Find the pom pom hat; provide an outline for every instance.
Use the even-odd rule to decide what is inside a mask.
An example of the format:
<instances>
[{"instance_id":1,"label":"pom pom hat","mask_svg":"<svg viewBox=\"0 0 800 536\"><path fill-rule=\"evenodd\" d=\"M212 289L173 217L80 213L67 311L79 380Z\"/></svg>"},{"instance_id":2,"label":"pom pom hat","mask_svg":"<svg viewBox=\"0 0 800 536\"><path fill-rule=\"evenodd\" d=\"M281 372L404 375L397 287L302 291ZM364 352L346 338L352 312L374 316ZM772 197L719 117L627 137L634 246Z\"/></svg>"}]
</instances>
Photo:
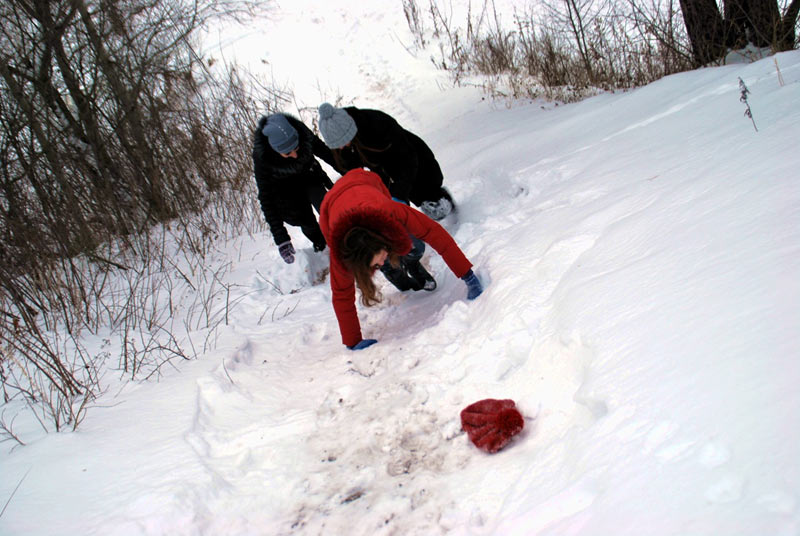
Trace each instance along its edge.
<instances>
[{"instance_id":1,"label":"pom pom hat","mask_svg":"<svg viewBox=\"0 0 800 536\"><path fill-rule=\"evenodd\" d=\"M355 122L352 118L344 109L336 108L328 103L323 103L319 108L319 129L325 143L330 149L338 149L343 147L353 139L357 132L357 128Z\"/></svg>"},{"instance_id":2,"label":"pom pom hat","mask_svg":"<svg viewBox=\"0 0 800 536\"><path fill-rule=\"evenodd\" d=\"M267 137L270 145L272 149L281 154L289 154L299 146L299 137L296 129L292 127L284 115L280 114L275 114L268 117L265 125L262 130L262 134Z\"/></svg>"},{"instance_id":3,"label":"pom pom hat","mask_svg":"<svg viewBox=\"0 0 800 536\"><path fill-rule=\"evenodd\" d=\"M515 435L522 431L524 425L524 421L513 400L485 399L470 405L460 412L462 427L467 433L469 438L476 447L489 453L495 453L504 447L511 439Z\"/></svg>"}]
</instances>

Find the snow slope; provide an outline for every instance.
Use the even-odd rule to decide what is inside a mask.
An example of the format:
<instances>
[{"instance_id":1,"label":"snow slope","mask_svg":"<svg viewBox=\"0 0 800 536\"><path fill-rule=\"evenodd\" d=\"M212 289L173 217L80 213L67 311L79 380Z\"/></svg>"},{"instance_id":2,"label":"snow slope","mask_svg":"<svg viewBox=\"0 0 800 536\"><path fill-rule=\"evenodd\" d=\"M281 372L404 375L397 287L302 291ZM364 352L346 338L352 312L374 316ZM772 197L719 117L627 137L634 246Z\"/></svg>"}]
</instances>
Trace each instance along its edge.
<instances>
[{"instance_id":1,"label":"snow slope","mask_svg":"<svg viewBox=\"0 0 800 536\"><path fill-rule=\"evenodd\" d=\"M380 343L356 353L342 347L326 284L315 284L315 276L328 262L293 228L298 262L284 265L267 234L220 245L207 270L229 262L228 282L237 284L230 324L218 333L217 348L150 383L114 385L75 433L45 435L0 455L0 535L276 534L581 534L800 534L800 150L800 51L776 56L785 84L779 85L774 59L674 75L635 91L602 95L567 107L525 102L508 108L487 103L473 89L447 89L424 56L413 58L403 45L411 42L399 7L363 2L356 18L352 1L338 0L321 8L305 0L285 5L268 31L245 32L225 50L253 52L259 38L276 76L294 77L300 106L312 107L340 93L358 106L384 108L428 141L439 159L459 208L459 221L447 224L488 288L477 301L465 302L466 290L433 251L424 258L440 285L434 294L400 293L382 282L385 302L360 314L365 335ZM523 433L496 455L474 449L460 429L458 414L468 404L487 397L514 399L527 421ZM318 39L314 54L302 47L270 48L270 40L300 34ZM757 133L739 101L739 77L748 85Z\"/></svg>"}]
</instances>

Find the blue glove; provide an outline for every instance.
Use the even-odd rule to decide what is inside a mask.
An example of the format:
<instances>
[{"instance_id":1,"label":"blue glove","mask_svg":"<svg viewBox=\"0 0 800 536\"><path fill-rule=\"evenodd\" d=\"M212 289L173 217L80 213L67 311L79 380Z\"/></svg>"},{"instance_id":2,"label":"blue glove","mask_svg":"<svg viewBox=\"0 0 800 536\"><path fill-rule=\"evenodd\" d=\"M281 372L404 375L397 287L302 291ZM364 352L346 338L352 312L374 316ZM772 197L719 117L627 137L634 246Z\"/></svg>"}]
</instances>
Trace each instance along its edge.
<instances>
[{"instance_id":1,"label":"blue glove","mask_svg":"<svg viewBox=\"0 0 800 536\"><path fill-rule=\"evenodd\" d=\"M347 348L354 351L363 349L368 347L378 342L377 340L373 339L363 339L356 344L351 346L347 346Z\"/></svg>"},{"instance_id":2,"label":"blue glove","mask_svg":"<svg viewBox=\"0 0 800 536\"><path fill-rule=\"evenodd\" d=\"M479 280L472 270L470 269L462 278L467 286L468 290L467 299L469 300L473 300L479 296L483 292L483 288Z\"/></svg>"},{"instance_id":3,"label":"blue glove","mask_svg":"<svg viewBox=\"0 0 800 536\"><path fill-rule=\"evenodd\" d=\"M290 240L278 245L280 255L287 264L292 264L295 259L294 255L296 252Z\"/></svg>"},{"instance_id":4,"label":"blue glove","mask_svg":"<svg viewBox=\"0 0 800 536\"><path fill-rule=\"evenodd\" d=\"M392 199L397 202L407 205L409 205L409 202L407 201L405 201L396 197L392 196Z\"/></svg>"}]
</instances>

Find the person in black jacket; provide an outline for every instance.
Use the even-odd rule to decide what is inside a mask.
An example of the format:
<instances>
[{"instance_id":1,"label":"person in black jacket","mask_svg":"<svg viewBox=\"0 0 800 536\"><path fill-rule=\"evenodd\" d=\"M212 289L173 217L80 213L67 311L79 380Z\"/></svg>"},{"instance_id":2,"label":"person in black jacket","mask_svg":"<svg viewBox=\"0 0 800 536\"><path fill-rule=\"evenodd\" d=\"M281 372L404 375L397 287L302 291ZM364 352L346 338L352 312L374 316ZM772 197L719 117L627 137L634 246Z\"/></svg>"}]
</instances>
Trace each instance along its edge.
<instances>
[{"instance_id":1,"label":"person in black jacket","mask_svg":"<svg viewBox=\"0 0 800 536\"><path fill-rule=\"evenodd\" d=\"M320 157L333 166L335 162L330 151L324 143L298 119L288 114L274 114L269 116L262 116L254 133L253 159L259 202L281 256L286 263L293 263L296 252L284 224L299 226L304 235L312 242L314 251L325 250L326 243L312 208L319 212L324 194L334 185L314 156Z\"/></svg>"},{"instance_id":2,"label":"person in black jacket","mask_svg":"<svg viewBox=\"0 0 800 536\"><path fill-rule=\"evenodd\" d=\"M396 120L382 111L352 107L336 108L324 102L319 108L319 128L326 145L331 148L336 162L335 169L343 174L355 168L366 167L380 176L395 199L418 206L425 214L435 220L441 220L455 210L455 205L449 193L443 186L443 174L434 154L421 138L400 126Z\"/></svg>"}]
</instances>

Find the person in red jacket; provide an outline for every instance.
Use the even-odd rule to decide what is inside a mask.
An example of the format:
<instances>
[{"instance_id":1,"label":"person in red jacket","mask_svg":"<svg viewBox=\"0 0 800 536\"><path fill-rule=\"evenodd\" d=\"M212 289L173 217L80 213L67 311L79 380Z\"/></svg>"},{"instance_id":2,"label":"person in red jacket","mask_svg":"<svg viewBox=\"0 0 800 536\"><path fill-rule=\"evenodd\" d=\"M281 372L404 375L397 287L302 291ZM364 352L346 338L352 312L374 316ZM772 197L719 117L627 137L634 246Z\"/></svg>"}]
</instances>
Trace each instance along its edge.
<instances>
[{"instance_id":1,"label":"person in red jacket","mask_svg":"<svg viewBox=\"0 0 800 536\"><path fill-rule=\"evenodd\" d=\"M403 203L393 200L388 189L376 173L363 169L354 169L345 174L326 195L321 207L319 224L330 248L330 279L333 306L339 325L343 343L351 350L359 350L376 343L376 339L363 339L355 305L355 285L361 292L363 305L370 306L380 302L381 297L372 279L373 273L388 264L396 267L402 265L402 258L412 252L412 236L431 245L442 257L452 272L465 281L468 290L467 299L476 299L483 290L480 282L472 271L472 264L444 228L426 215Z\"/></svg>"}]
</instances>

